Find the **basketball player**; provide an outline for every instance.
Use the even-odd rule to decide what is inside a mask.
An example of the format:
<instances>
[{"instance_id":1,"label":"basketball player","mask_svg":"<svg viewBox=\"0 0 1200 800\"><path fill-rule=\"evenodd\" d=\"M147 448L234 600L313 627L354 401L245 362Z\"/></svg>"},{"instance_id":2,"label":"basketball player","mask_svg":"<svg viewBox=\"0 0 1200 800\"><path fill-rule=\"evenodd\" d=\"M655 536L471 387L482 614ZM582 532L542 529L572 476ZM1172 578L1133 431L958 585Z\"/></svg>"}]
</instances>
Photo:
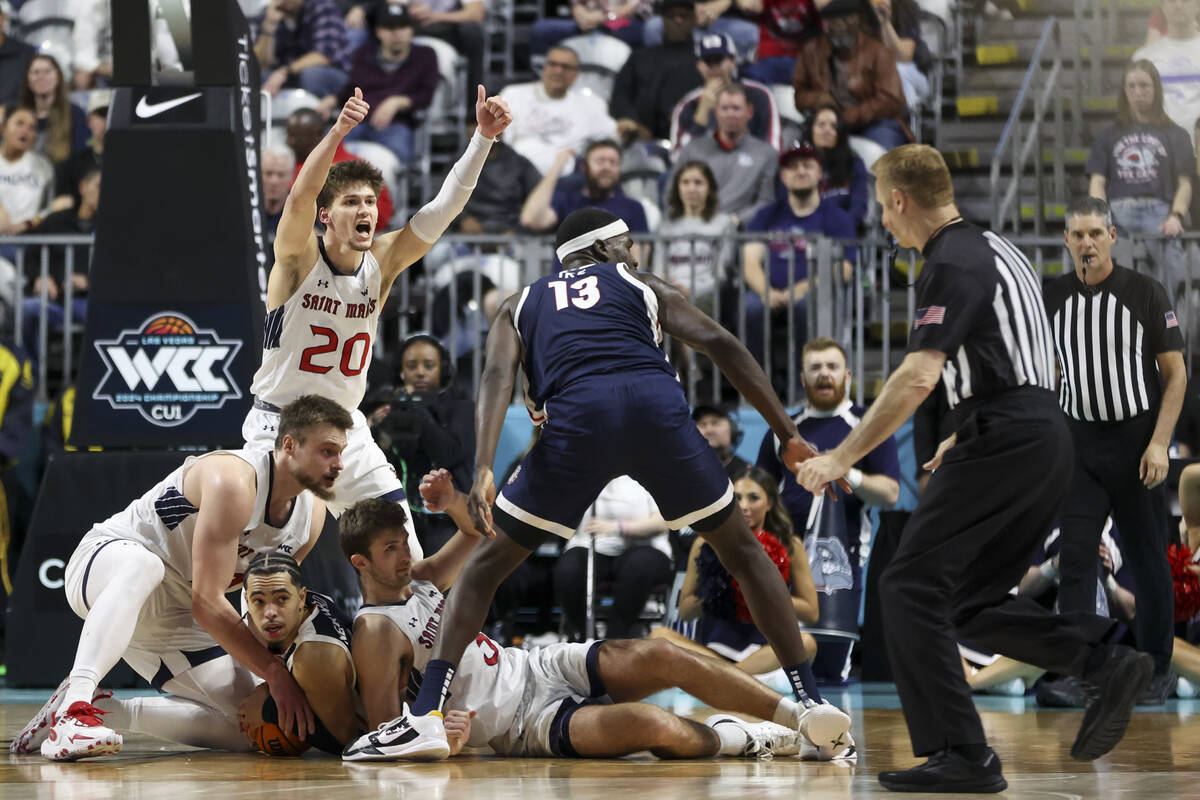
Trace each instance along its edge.
<instances>
[{"instance_id":1,"label":"basketball player","mask_svg":"<svg viewBox=\"0 0 1200 800\"><path fill-rule=\"evenodd\" d=\"M513 119L503 99L486 97L480 85L475 109L478 126L463 156L451 169L439 193L410 219L405 229L376 237L378 194L383 182L380 172L362 160L351 160L330 166L335 151L346 134L365 119L370 109L357 88L334 125L306 159L287 198L274 242L275 261L268 283L263 359L253 381L254 407L242 425L248 448L269 448L276 435L280 408L302 393L316 393L333 399L351 413L354 421L344 456L346 470L328 507L335 516L358 499L379 496L401 503L405 497L402 484L371 436L364 417L357 409L362 400L380 312L396 277L424 254L465 206L495 138ZM415 556L420 559L421 551L409 522ZM314 232L314 217L326 228L322 237Z\"/></svg>"},{"instance_id":2,"label":"basketball player","mask_svg":"<svg viewBox=\"0 0 1200 800\"><path fill-rule=\"evenodd\" d=\"M1046 670L1082 677L1099 689L1099 697L1088 707L1071 752L1076 759L1092 760L1111 750L1123 736L1133 705L1152 676L1152 657L1101 643L1115 623L1084 611L1053 615L1030 598L1010 596L1055 517L1067 489L1073 461L1073 445L1054 390L1055 350L1036 272L1010 241L965 222L956 208L951 177L942 155L927 145L905 145L887 152L874 166L882 223L903 246L922 249L926 264L916 284L917 312L906 358L865 416L831 452L804 462L796 475L804 487L817 493L895 432L939 383L943 384L956 428L927 465L934 472L879 586L889 656L915 754L929 760L910 769L880 773L879 782L889 790L911 792L999 792L1007 787L998 757L989 747L961 667L955 636Z\"/></svg>"},{"instance_id":3,"label":"basketball player","mask_svg":"<svg viewBox=\"0 0 1200 800\"><path fill-rule=\"evenodd\" d=\"M821 723L811 727L816 745L847 742L849 717L820 700L785 583L735 507L732 486L723 466L692 422L682 388L661 347L663 331L709 357L760 412L780 438L783 462L793 465L816 453L799 435L764 374L739 340L686 300L680 292L654 276L638 273L627 224L609 212L587 207L572 213L558 226L556 251L563 267L503 303L488 335L487 356L476 408L476 479L470 495L471 519L477 530L491 535L464 566L464 576L447 607L446 620L413 712L417 717L440 709L461 654L480 628L497 585L549 536L571 537L588 505L612 478L626 473L649 490L672 530L690 526L706 539L742 588L755 623L773 647L797 697ZM518 366L524 366L528 411L542 432L498 498L491 468Z\"/></svg>"},{"instance_id":4,"label":"basketball player","mask_svg":"<svg viewBox=\"0 0 1200 800\"><path fill-rule=\"evenodd\" d=\"M346 748L343 760L433 760L455 754L465 744L488 747L501 756L615 757L646 750L665 758L697 758L721 755L793 755L801 748L805 709L732 666L656 640L613 640L585 644L558 644L532 649L502 648L480 632L465 652L454 680L445 724L452 741L432 739L432 750L416 733L429 727L435 717L405 717L402 699L420 683L437 637L447 588L461 560L436 583L412 579L402 506L375 499L358 502L340 520L339 539L361 579L365 602L356 617L352 648L369 724L380 726ZM680 687L712 706L731 709L780 722L750 724L730 715L711 717L705 726L636 700L670 687ZM466 498L445 480L437 497L424 492L429 508L446 510L454 517L467 517Z\"/></svg>"},{"instance_id":5,"label":"basketball player","mask_svg":"<svg viewBox=\"0 0 1200 800\"><path fill-rule=\"evenodd\" d=\"M123 511L94 526L76 548L65 570L65 591L71 607L84 621L72 671L9 748L23 754L40 745L41 754L55 761L118 753L123 741L116 729L136 730L189 745L237 750L248 749L235 719L240 701L254 688L254 674L265 680L278 708L281 727L305 736L313 730L312 711L286 665L254 638L224 594L240 585L250 559L260 551L290 552L301 562L315 544L324 521L325 503L342 468L341 456L352 421L343 407L323 397L305 394L286 406L280 414L275 450L218 451L190 458ZM165 696L127 700L97 699L97 684L121 658Z\"/></svg>"},{"instance_id":6,"label":"basketball player","mask_svg":"<svg viewBox=\"0 0 1200 800\"><path fill-rule=\"evenodd\" d=\"M272 653L283 658L313 710L314 732L306 739L311 746L333 755L340 755L344 746L358 737L362 727L357 715L356 675L350 649L350 621L344 618L332 599L304 588L298 562L292 556L276 551L258 553L249 564L244 579L246 624L257 640ZM238 716L240 725L247 733L263 721L278 722L277 704L260 686L243 701Z\"/></svg>"}]
</instances>

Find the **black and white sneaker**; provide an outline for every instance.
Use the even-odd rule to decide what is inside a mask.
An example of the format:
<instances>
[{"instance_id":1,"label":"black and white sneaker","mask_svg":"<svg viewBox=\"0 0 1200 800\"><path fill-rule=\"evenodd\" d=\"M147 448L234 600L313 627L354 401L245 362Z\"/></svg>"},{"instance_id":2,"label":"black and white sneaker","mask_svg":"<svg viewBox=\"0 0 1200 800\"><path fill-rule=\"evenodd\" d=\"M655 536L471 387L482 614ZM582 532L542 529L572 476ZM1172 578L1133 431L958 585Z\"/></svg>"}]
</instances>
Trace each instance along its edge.
<instances>
[{"instance_id":1,"label":"black and white sneaker","mask_svg":"<svg viewBox=\"0 0 1200 800\"><path fill-rule=\"evenodd\" d=\"M748 758L770 759L776 756L790 756L798 754L800 750L800 735L798 731L770 722L751 723L734 716L726 714L719 714L708 717L704 724L711 728L723 724L733 725L743 731L747 738L746 746L741 755Z\"/></svg>"},{"instance_id":2,"label":"black and white sneaker","mask_svg":"<svg viewBox=\"0 0 1200 800\"><path fill-rule=\"evenodd\" d=\"M420 717L411 716L406 705L401 716L382 725L375 731L364 734L345 748L342 755L343 761L380 761L399 760L422 761L440 761L448 758L450 751L444 728L442 713L435 711Z\"/></svg>"}]
</instances>

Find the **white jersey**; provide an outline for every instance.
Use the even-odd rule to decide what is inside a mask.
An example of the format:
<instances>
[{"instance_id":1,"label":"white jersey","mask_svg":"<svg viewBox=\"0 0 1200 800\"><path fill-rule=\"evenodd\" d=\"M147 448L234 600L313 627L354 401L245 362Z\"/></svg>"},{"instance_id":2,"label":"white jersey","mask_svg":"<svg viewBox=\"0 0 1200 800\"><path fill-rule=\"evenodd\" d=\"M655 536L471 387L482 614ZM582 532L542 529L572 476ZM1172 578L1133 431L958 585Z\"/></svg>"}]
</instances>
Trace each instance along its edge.
<instances>
[{"instance_id":1,"label":"white jersey","mask_svg":"<svg viewBox=\"0 0 1200 800\"><path fill-rule=\"evenodd\" d=\"M359 268L351 275L340 274L328 261L322 239L318 238L319 253L315 266L288 300L267 314L264 327L264 346L262 362L254 377L251 390L256 399L280 408L304 394L316 394L329 398L348 410L356 409L363 399L379 314L383 304L381 293L382 271L371 252L365 252Z\"/></svg>"},{"instance_id":2,"label":"white jersey","mask_svg":"<svg viewBox=\"0 0 1200 800\"><path fill-rule=\"evenodd\" d=\"M450 687L451 693L445 705L448 709L477 711L468 745L484 746L516 727L526 689L528 652L517 648L503 648L480 633L474 644L466 647ZM387 617L408 637L413 649L413 665L409 680L410 695L418 690L438 634L445 597L431 582L412 581L412 597L405 602L380 606L365 605L357 612L356 618L366 614L379 614Z\"/></svg>"},{"instance_id":3,"label":"white jersey","mask_svg":"<svg viewBox=\"0 0 1200 800\"><path fill-rule=\"evenodd\" d=\"M239 457L255 468L257 480L257 491L252 516L245 526L239 543L235 573L229 589L239 587L250 560L259 552L278 551L293 554L308 542L314 497L307 489L297 496L287 521L279 528L270 525L266 519L269 495L274 474L274 453L248 450L230 450L189 457L163 480L120 512L93 527L89 534L137 542L161 558L167 569L190 585L192 578L192 555L194 530L199 509L190 503L183 493L184 478L191 466L201 459L221 454Z\"/></svg>"},{"instance_id":4,"label":"white jersey","mask_svg":"<svg viewBox=\"0 0 1200 800\"><path fill-rule=\"evenodd\" d=\"M333 645L340 648L345 654L351 665L352 679L355 683L357 679L353 671L353 661L350 648L351 640L349 626L330 597L308 590L307 595L308 602L313 605L308 615L301 624L296 636L284 657L289 670L293 670L293 662L297 651L304 643L317 642Z\"/></svg>"}]
</instances>

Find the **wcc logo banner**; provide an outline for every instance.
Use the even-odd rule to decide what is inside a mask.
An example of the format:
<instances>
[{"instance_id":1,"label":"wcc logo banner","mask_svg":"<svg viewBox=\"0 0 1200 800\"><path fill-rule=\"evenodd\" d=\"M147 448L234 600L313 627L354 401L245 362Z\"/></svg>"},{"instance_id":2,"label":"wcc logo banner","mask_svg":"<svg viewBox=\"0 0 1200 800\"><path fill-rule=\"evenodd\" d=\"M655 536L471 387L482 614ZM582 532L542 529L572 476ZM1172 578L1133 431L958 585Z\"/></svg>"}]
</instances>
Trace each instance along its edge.
<instances>
[{"instance_id":1,"label":"wcc logo banner","mask_svg":"<svg viewBox=\"0 0 1200 800\"><path fill-rule=\"evenodd\" d=\"M151 315L134 328L122 330L116 338L95 340L93 344L107 370L92 393L93 400L107 402L113 410L138 413L149 424L162 427L173 427L189 422L200 410L220 410L228 401L240 399L243 395L231 372L231 366L243 343L240 339L222 338L217 330L203 328L181 312L168 311Z\"/></svg>"}]
</instances>

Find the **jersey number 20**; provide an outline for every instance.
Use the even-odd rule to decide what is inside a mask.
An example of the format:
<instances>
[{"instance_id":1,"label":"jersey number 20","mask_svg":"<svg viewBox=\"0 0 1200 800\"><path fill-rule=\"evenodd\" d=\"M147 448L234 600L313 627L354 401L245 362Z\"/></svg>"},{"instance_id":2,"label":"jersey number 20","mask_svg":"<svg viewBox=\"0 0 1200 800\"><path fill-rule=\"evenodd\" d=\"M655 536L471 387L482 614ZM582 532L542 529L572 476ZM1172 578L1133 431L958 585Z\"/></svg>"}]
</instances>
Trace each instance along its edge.
<instances>
[{"instance_id":1,"label":"jersey number 20","mask_svg":"<svg viewBox=\"0 0 1200 800\"><path fill-rule=\"evenodd\" d=\"M346 340L341 348L340 370L343 375L350 376L358 375L365 368L371 353L371 339L369 333L361 332ZM299 366L300 370L321 374L329 372L334 366L322 366L314 363L313 357L337 351L339 346L339 338L336 331L322 326L310 325L313 336L324 337L326 341L303 350ZM363 346L361 352L355 357L355 346L361 342ZM357 366L351 366L351 361L357 361Z\"/></svg>"},{"instance_id":2,"label":"jersey number 20","mask_svg":"<svg viewBox=\"0 0 1200 800\"><path fill-rule=\"evenodd\" d=\"M589 276L570 284L569 288L577 294L569 298L568 291L568 285L566 281L552 281L547 284L554 292L555 297L556 311L564 310L569 304L581 309L588 309L594 306L600 299L601 295L598 285L598 279L594 276Z\"/></svg>"}]
</instances>

